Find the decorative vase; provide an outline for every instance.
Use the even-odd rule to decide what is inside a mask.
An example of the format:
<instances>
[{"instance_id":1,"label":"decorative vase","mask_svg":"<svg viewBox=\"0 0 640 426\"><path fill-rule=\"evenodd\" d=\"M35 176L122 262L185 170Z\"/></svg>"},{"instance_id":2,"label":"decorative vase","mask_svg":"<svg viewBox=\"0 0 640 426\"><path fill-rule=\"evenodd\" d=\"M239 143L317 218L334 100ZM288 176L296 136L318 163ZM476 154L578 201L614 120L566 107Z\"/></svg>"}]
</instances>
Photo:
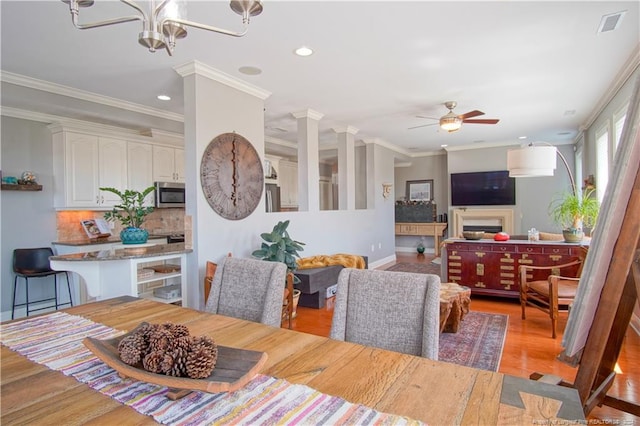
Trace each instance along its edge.
<instances>
[{"instance_id":1,"label":"decorative vase","mask_svg":"<svg viewBox=\"0 0 640 426\"><path fill-rule=\"evenodd\" d=\"M584 232L580 230L572 229L567 229L563 230L563 237L564 235L565 242L570 243L578 243L582 241L584 237Z\"/></svg>"},{"instance_id":2,"label":"decorative vase","mask_svg":"<svg viewBox=\"0 0 640 426\"><path fill-rule=\"evenodd\" d=\"M425 251L425 247L421 246L419 246L417 247L417 251L419 254L423 254Z\"/></svg>"},{"instance_id":3,"label":"decorative vase","mask_svg":"<svg viewBox=\"0 0 640 426\"><path fill-rule=\"evenodd\" d=\"M127 227L120 232L120 237L122 244L141 244L146 243L149 235L147 230L140 228L131 227Z\"/></svg>"}]
</instances>

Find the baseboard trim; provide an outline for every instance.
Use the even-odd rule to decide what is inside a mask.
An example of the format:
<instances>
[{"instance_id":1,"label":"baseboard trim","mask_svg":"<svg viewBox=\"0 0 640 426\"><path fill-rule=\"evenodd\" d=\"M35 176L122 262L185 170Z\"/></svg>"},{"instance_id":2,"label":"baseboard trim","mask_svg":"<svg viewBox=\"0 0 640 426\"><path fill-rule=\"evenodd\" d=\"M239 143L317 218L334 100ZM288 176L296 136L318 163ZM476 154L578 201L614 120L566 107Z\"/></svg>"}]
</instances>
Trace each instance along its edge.
<instances>
[{"instance_id":1,"label":"baseboard trim","mask_svg":"<svg viewBox=\"0 0 640 426\"><path fill-rule=\"evenodd\" d=\"M373 262L369 262L368 267L368 269L376 269L383 265L396 261L396 256L395 254L384 258Z\"/></svg>"}]
</instances>

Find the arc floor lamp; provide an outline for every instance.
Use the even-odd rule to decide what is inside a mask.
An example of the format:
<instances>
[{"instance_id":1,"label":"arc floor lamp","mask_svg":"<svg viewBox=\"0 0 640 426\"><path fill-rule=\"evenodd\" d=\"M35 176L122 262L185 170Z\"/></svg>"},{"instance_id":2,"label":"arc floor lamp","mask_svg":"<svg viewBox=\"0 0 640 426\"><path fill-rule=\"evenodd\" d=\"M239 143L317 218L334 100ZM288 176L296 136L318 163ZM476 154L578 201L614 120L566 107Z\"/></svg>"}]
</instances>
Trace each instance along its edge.
<instances>
[{"instance_id":1,"label":"arc floor lamp","mask_svg":"<svg viewBox=\"0 0 640 426\"><path fill-rule=\"evenodd\" d=\"M578 193L574 177L568 164L566 159L556 147L546 142L534 142L520 148L507 151L507 167L510 177L528 177L553 176L557 165L556 156L561 159L566 169L569 176L573 194L577 196Z\"/></svg>"}]
</instances>

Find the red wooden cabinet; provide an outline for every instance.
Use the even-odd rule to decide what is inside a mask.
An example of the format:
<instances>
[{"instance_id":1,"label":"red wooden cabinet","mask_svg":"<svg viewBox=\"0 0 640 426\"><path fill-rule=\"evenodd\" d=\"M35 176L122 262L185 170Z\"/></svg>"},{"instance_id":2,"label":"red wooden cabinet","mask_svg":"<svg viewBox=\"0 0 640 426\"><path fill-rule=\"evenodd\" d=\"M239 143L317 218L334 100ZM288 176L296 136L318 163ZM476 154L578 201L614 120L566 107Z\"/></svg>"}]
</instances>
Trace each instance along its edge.
<instances>
[{"instance_id":1,"label":"red wooden cabinet","mask_svg":"<svg viewBox=\"0 0 640 426\"><path fill-rule=\"evenodd\" d=\"M469 240L451 239L445 241L443 253L443 282L453 282L470 288L473 294L480 294L513 298L519 298L519 265L551 266L565 264L577 258L578 251L586 249L583 245L560 242L531 242L519 240L504 241L482 240L473 241ZM535 271L532 279L546 279L548 271ZM572 276L577 272L577 266L562 269L562 274ZM553 272L559 275L559 270Z\"/></svg>"}]
</instances>

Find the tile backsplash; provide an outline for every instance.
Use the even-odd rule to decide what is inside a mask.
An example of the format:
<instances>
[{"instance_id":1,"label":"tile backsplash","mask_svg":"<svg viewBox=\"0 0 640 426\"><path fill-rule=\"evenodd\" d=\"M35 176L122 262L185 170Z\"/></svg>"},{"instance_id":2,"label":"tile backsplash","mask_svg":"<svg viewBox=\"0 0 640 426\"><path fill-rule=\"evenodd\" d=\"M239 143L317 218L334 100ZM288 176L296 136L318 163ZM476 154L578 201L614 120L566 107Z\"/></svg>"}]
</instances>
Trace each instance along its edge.
<instances>
[{"instance_id":1,"label":"tile backsplash","mask_svg":"<svg viewBox=\"0 0 640 426\"><path fill-rule=\"evenodd\" d=\"M72 241L88 237L81 226L81 220L89 219L104 218L104 211L76 210L72 211L58 211L56 215L57 217L57 241ZM160 234L185 233L185 210L180 208L169 208L167 209L156 209L146 217L142 227L152 234ZM122 229L120 222L114 222L114 229L110 232L117 237Z\"/></svg>"}]
</instances>

